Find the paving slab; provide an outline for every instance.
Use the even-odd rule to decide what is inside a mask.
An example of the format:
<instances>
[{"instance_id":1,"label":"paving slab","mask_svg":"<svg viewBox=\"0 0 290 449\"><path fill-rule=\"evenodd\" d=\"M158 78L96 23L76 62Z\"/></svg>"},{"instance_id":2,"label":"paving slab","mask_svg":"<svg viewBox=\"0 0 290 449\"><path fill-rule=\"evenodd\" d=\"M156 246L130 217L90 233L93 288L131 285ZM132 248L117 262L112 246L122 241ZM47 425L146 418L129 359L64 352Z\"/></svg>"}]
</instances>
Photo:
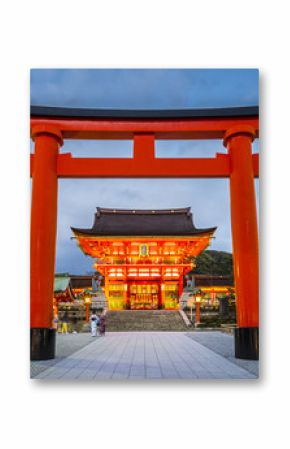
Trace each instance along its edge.
<instances>
[{"instance_id":1,"label":"paving slab","mask_svg":"<svg viewBox=\"0 0 290 449\"><path fill-rule=\"evenodd\" d=\"M95 339L89 344L63 359L56 362L54 366L48 368L35 376L36 379L69 379L92 380L114 379L118 380L167 379L255 379L257 376L191 338L188 338L187 333L179 332L108 332L105 337Z\"/></svg>"},{"instance_id":2,"label":"paving slab","mask_svg":"<svg viewBox=\"0 0 290 449\"><path fill-rule=\"evenodd\" d=\"M210 349L214 352L226 358L234 364L239 366L243 368L253 374L257 377L259 377L259 361L239 359L235 358L234 351L234 336L220 331L210 332L203 331L199 332L190 332L185 334L190 338Z\"/></svg>"},{"instance_id":3,"label":"paving slab","mask_svg":"<svg viewBox=\"0 0 290 449\"><path fill-rule=\"evenodd\" d=\"M39 361L34 361L30 362L30 375L32 379L42 372L53 366L60 361L84 347L91 343L93 338L89 333L83 333L75 334L72 333L68 334L56 334L56 356L54 359Z\"/></svg>"}]
</instances>

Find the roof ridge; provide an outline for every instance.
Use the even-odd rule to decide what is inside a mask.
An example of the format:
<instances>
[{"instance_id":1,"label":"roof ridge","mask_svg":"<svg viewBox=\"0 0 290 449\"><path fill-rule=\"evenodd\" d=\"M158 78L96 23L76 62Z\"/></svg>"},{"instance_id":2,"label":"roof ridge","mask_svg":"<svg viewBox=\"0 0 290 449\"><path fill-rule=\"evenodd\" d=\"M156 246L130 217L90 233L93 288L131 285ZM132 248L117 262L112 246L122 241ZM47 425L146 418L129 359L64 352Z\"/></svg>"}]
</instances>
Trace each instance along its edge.
<instances>
[{"instance_id":1,"label":"roof ridge","mask_svg":"<svg viewBox=\"0 0 290 449\"><path fill-rule=\"evenodd\" d=\"M137 214L141 215L162 214L189 214L191 210L191 207L180 208L162 209L127 209L111 208L107 208L97 207L97 213L98 215L103 214L115 214L126 215Z\"/></svg>"}]
</instances>

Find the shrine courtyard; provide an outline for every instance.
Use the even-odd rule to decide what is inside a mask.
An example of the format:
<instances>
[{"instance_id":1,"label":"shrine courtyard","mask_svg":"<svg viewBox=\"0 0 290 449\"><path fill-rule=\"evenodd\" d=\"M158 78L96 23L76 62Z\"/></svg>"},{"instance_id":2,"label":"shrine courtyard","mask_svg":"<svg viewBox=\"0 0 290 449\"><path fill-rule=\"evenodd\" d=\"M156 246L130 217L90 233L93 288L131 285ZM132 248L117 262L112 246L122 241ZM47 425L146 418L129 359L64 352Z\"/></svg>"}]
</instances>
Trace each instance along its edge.
<instances>
[{"instance_id":1,"label":"shrine courtyard","mask_svg":"<svg viewBox=\"0 0 290 449\"><path fill-rule=\"evenodd\" d=\"M258 361L237 359L234 355L234 337L227 333L216 331L206 332L107 332L105 337L92 338L88 333L57 335L56 346L56 359L31 362L31 377L35 379L52 379L105 380L110 379L121 380L130 379L141 380L150 379L154 380L163 379L179 380L186 379L206 379L210 380L221 379L258 379Z\"/></svg>"}]
</instances>

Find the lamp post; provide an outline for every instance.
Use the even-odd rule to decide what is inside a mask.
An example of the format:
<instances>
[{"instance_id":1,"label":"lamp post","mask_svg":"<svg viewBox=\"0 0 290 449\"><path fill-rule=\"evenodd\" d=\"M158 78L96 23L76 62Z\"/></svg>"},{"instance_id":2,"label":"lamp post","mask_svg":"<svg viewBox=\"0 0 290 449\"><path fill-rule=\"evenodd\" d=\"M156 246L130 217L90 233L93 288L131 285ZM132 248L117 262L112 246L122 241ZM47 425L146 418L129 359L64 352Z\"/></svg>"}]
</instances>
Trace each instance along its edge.
<instances>
[{"instance_id":1,"label":"lamp post","mask_svg":"<svg viewBox=\"0 0 290 449\"><path fill-rule=\"evenodd\" d=\"M201 294L199 293L198 292L195 296L196 313L195 326L197 327L200 323L200 308L201 298Z\"/></svg>"},{"instance_id":2,"label":"lamp post","mask_svg":"<svg viewBox=\"0 0 290 449\"><path fill-rule=\"evenodd\" d=\"M89 322L89 317L90 307L92 300L91 302L91 297L87 296L84 299L85 304L86 308L86 322Z\"/></svg>"},{"instance_id":3,"label":"lamp post","mask_svg":"<svg viewBox=\"0 0 290 449\"><path fill-rule=\"evenodd\" d=\"M190 319L192 323L193 321L193 300L192 297L189 301L188 299L187 305L190 306Z\"/></svg>"}]
</instances>

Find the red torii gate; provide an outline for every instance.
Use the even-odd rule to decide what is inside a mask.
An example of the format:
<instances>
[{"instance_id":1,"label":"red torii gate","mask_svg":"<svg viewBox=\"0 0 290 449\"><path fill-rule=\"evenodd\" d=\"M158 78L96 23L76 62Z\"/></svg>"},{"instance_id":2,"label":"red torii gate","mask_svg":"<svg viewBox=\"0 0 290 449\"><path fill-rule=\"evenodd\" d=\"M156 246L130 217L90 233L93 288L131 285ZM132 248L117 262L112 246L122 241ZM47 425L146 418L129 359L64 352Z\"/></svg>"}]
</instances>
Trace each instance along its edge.
<instances>
[{"instance_id":1,"label":"red torii gate","mask_svg":"<svg viewBox=\"0 0 290 449\"><path fill-rule=\"evenodd\" d=\"M188 110L140 111L74 109L31 106L31 136L35 144L35 152L31 157L31 175L33 179L31 221L31 360L54 358L55 349L55 331L52 327L53 295L57 218L57 196L58 178L204 178L230 178L230 184L232 236L238 327L235 331L235 356L239 358L258 359L259 345L258 329L259 323L259 310L258 239L254 181L254 177L258 177L259 155L252 153L252 142L258 135L259 122L258 107L249 107L218 109ZM58 154L64 139L134 139L133 158L75 158L68 154ZM162 158L155 158L155 139L223 139L224 144L228 150L228 154L217 154L215 158L186 158L182 159Z\"/></svg>"}]
</instances>

